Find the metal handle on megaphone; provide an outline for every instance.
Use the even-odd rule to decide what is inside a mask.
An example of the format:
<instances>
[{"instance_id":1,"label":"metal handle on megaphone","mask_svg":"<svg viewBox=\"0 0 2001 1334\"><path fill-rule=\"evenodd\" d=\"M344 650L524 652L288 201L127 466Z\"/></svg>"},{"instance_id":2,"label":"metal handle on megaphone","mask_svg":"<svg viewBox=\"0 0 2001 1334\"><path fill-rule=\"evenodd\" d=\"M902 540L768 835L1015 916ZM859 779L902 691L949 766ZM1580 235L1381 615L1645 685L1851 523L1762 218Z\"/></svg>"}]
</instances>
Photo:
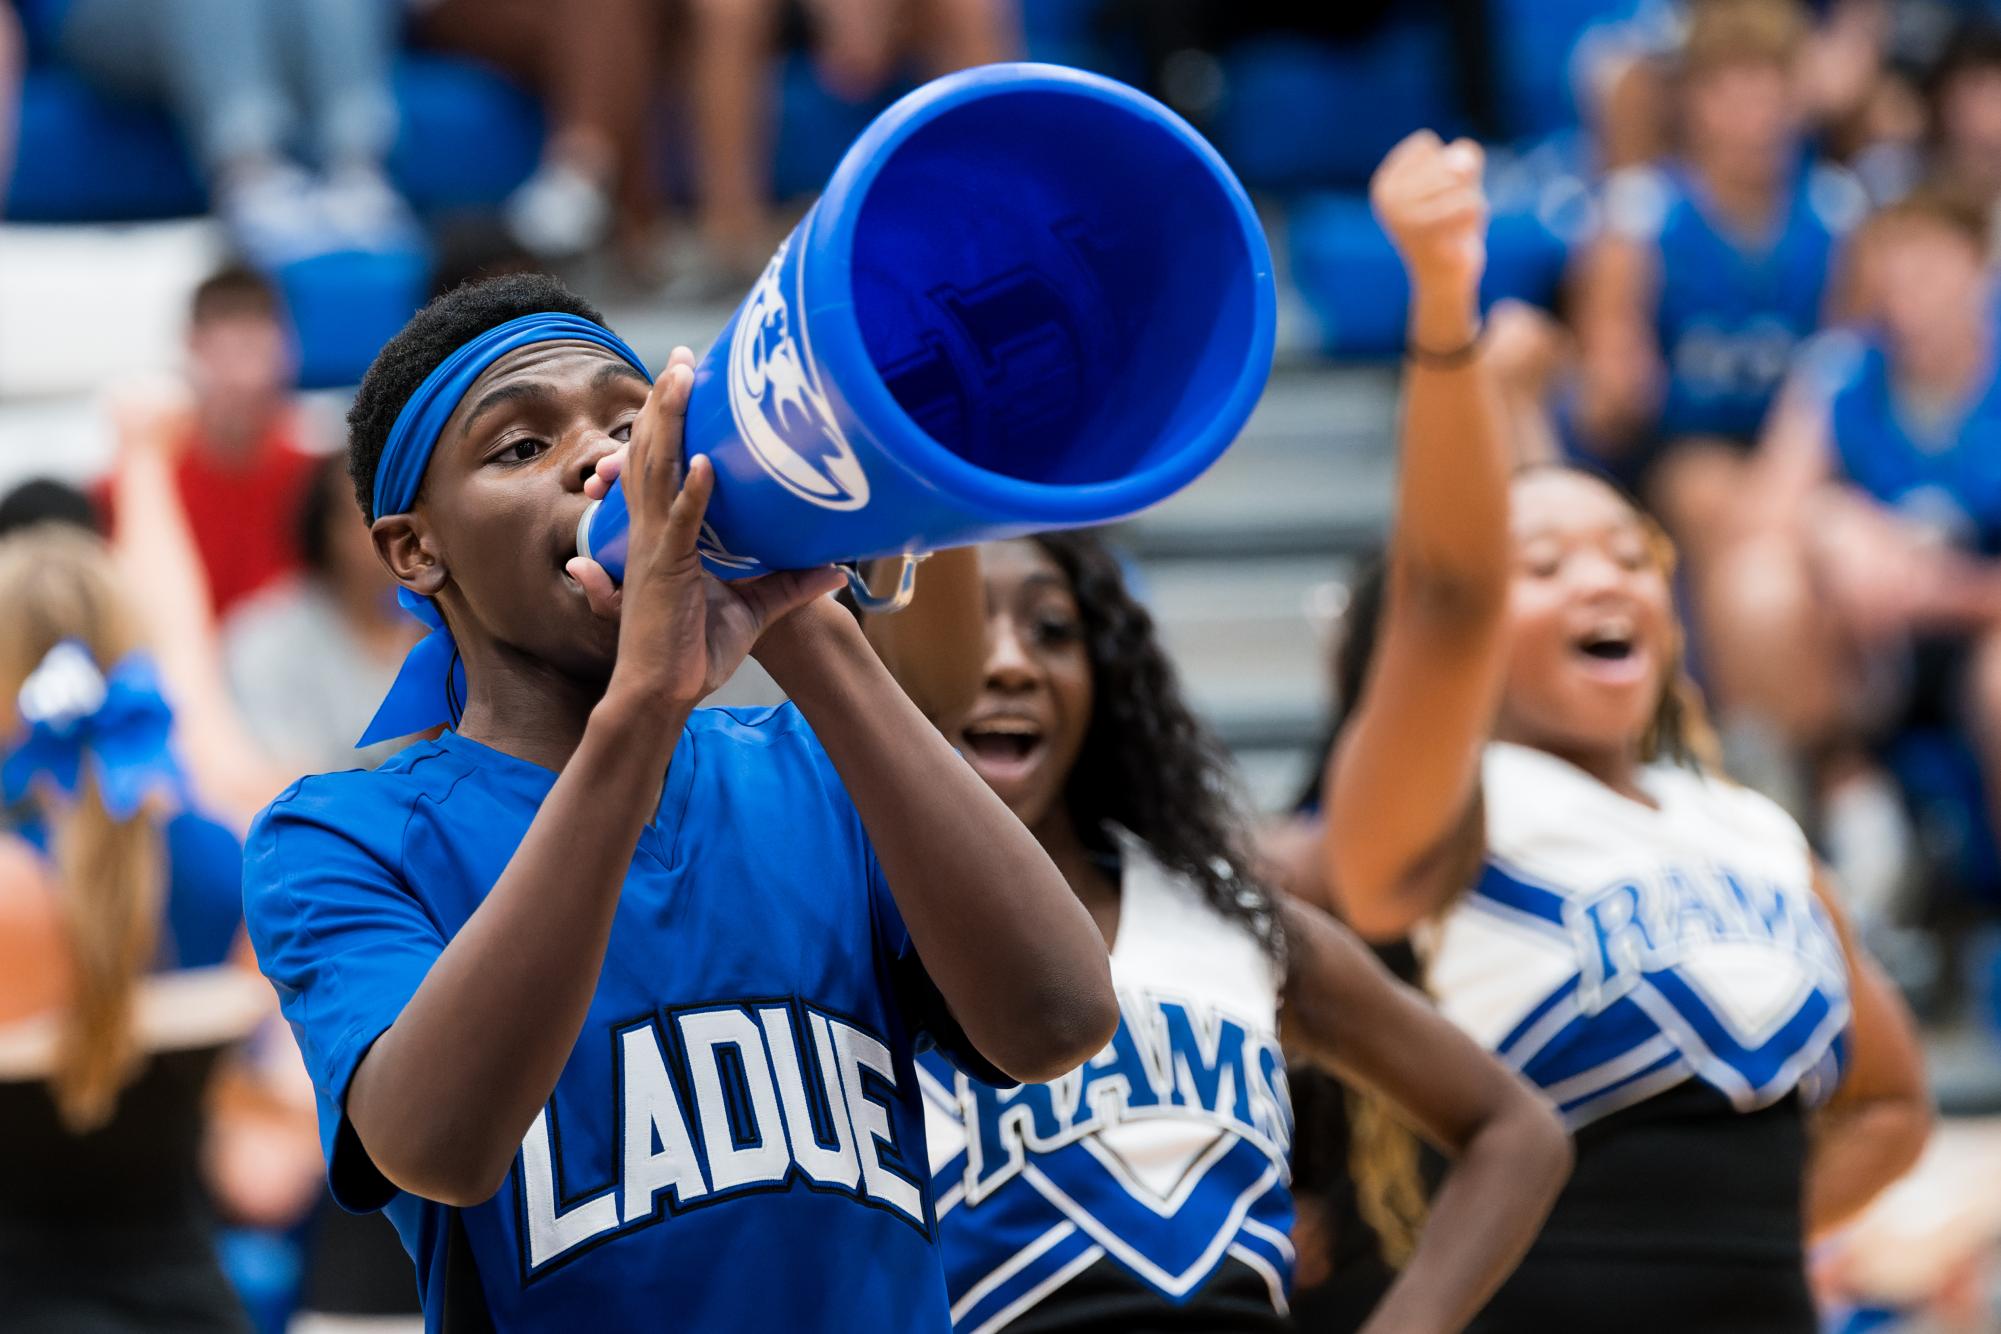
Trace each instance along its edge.
<instances>
[{"instance_id":1,"label":"metal handle on megaphone","mask_svg":"<svg viewBox=\"0 0 2001 1334\"><path fill-rule=\"evenodd\" d=\"M847 577L849 593L862 613L881 614L899 611L908 606L915 594L917 568L924 558L923 554L906 554L902 556L896 587L888 595L876 595L871 591L858 562L845 562L838 565Z\"/></svg>"}]
</instances>

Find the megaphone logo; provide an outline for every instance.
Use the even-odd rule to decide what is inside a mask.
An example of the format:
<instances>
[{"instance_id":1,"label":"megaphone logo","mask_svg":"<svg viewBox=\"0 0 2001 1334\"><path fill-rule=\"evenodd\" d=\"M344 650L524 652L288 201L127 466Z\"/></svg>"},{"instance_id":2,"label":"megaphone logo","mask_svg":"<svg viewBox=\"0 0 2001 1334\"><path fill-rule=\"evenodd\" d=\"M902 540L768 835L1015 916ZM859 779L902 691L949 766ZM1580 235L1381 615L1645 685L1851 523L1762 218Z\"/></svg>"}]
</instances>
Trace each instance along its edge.
<instances>
[{"instance_id":1,"label":"megaphone logo","mask_svg":"<svg viewBox=\"0 0 2001 1334\"><path fill-rule=\"evenodd\" d=\"M765 568L754 559L735 554L725 546L711 523L703 521L696 542L697 552L702 558L727 572L746 575L761 572Z\"/></svg>"},{"instance_id":2,"label":"megaphone logo","mask_svg":"<svg viewBox=\"0 0 2001 1334\"><path fill-rule=\"evenodd\" d=\"M792 243L789 239L777 251L743 305L730 350L728 382L731 412L744 445L770 476L788 491L815 506L838 511L858 510L869 504L869 482L854 450L839 427L822 388L797 310L804 307L788 304L783 288L783 268Z\"/></svg>"}]
</instances>

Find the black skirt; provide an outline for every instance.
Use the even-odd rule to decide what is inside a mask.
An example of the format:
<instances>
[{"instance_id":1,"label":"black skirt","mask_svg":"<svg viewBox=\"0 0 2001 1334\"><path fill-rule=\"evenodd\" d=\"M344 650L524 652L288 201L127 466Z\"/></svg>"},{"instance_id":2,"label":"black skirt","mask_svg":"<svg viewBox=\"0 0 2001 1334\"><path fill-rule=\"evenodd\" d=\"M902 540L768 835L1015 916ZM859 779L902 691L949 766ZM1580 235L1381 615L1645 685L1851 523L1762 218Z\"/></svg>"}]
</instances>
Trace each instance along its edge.
<instances>
[{"instance_id":1,"label":"black skirt","mask_svg":"<svg viewBox=\"0 0 2001 1334\"><path fill-rule=\"evenodd\" d=\"M1805 1273L1802 1190L1807 1148L1805 1118L1796 1097L1755 1113L1739 1114L1716 1090L1692 1081L1585 1127L1575 1137L1576 1167L1544 1230L1523 1262L1472 1326L1473 1334L1594 1334L1614 1328L1626 1334L1815 1334L1818 1324Z\"/></svg>"},{"instance_id":2,"label":"black skirt","mask_svg":"<svg viewBox=\"0 0 2001 1334\"><path fill-rule=\"evenodd\" d=\"M0 1328L11 1334L168 1334L249 1331L250 1325L221 1269L213 1247L213 1225L197 1173L206 1089L220 1047L156 1054L121 1096L109 1123L84 1135L70 1132L41 1081L0 1083L0 1266Z\"/></svg>"}]
</instances>

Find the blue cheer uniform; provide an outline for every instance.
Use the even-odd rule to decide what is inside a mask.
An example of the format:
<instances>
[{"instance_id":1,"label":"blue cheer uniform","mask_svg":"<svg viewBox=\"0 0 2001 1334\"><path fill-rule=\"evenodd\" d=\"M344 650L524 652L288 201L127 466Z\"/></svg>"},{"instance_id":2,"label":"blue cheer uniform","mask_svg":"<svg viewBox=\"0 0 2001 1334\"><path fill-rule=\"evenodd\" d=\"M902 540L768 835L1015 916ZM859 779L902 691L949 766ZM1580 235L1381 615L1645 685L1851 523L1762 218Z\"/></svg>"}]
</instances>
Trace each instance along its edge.
<instances>
[{"instance_id":1,"label":"blue cheer uniform","mask_svg":"<svg viewBox=\"0 0 2001 1334\"><path fill-rule=\"evenodd\" d=\"M385 1208L415 1261L428 1330L489 1317L498 1329L940 1330L949 1319L925 1174L924 1120L913 1061L919 1045L935 1041L984 1078L1002 1079L970 1050L920 966L852 802L803 717L791 704L767 711L697 710L673 752L657 812L637 841L587 1020L547 1107L537 1116L498 1195L475 1208L453 1209L398 1191L372 1164L342 1110L352 1073L504 871L557 775L452 733L407 748L375 770L307 777L286 791L256 822L246 852L245 907L258 956L296 1033L315 1084L333 1195L350 1210Z\"/></svg>"},{"instance_id":2,"label":"blue cheer uniform","mask_svg":"<svg viewBox=\"0 0 2001 1334\"><path fill-rule=\"evenodd\" d=\"M1006 1328L1040 1334L1087 1329L1282 1329L1294 1259L1289 1161L1292 1117L1276 1029L1281 969L1245 927L1218 914L1192 882L1164 870L1137 839L1119 830L1121 910L1110 961L1122 1017L1111 1044L1084 1066L1055 1082L1002 1090L987 1087L927 1055L920 1069L927 1100L931 1163L955 1327L970 1334Z\"/></svg>"},{"instance_id":3,"label":"blue cheer uniform","mask_svg":"<svg viewBox=\"0 0 2001 1334\"><path fill-rule=\"evenodd\" d=\"M1802 386L1824 404L1834 473L1888 507L1932 529L1954 546L1985 556L2001 555L2001 413L2001 365L1994 366L1967 402L1945 406L1927 421L1896 392L1887 350L1878 340L1850 331L1833 331L1815 340L1801 359Z\"/></svg>"},{"instance_id":4,"label":"blue cheer uniform","mask_svg":"<svg viewBox=\"0 0 2001 1334\"><path fill-rule=\"evenodd\" d=\"M1716 215L1690 171L1679 165L1626 168L1607 182L1604 199L1607 229L1653 250L1658 270L1658 303L1654 324L1667 375L1665 396L1652 433L1658 443L1698 435L1747 444L1755 439L1798 345L1820 327L1831 263L1841 239L1866 211L1866 196L1852 176L1829 166L1802 167L1767 237L1752 239L1733 233Z\"/></svg>"},{"instance_id":5,"label":"blue cheer uniform","mask_svg":"<svg viewBox=\"0 0 2001 1334\"><path fill-rule=\"evenodd\" d=\"M1792 385L1824 415L1829 472L1953 548L1987 558L2001 557L2001 403L2001 367L1992 367L1970 395L1958 402L1919 403L1897 388L1887 346L1874 334L1842 328L1819 335L1802 352ZM1945 729L1964 732L1971 726L1969 676L1975 664L1975 645L1964 633L1917 633L1872 655L1873 683L1865 708L1852 721L1872 737L1886 740L1909 730Z\"/></svg>"},{"instance_id":6,"label":"blue cheer uniform","mask_svg":"<svg viewBox=\"0 0 2001 1334\"><path fill-rule=\"evenodd\" d=\"M1427 986L1443 1013L1543 1091L1573 1129L1577 1166L1534 1247L1473 1329L1488 1332L1596 1328L1594 1304L1616 1304L1619 1329L1759 1334L1817 1328L1804 1273L1802 1195L1806 1150L1804 1110L1830 1095L1840 1076L1851 1013L1846 963L1835 928L1813 891L1814 860L1797 824L1768 799L1728 782L1662 764L1643 770L1640 783L1654 804L1630 800L1559 757L1497 742L1484 755L1482 787L1489 857L1478 883L1416 936Z\"/></svg>"}]
</instances>

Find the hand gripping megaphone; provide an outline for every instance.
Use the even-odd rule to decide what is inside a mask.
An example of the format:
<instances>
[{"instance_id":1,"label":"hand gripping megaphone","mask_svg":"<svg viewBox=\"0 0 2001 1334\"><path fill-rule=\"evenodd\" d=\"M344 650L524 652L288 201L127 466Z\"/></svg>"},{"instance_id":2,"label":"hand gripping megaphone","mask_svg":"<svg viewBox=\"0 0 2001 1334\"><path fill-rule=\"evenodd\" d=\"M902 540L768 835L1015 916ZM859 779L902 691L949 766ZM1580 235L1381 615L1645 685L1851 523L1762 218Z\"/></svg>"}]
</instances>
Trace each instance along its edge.
<instances>
[{"instance_id":1,"label":"hand gripping megaphone","mask_svg":"<svg viewBox=\"0 0 2001 1334\"><path fill-rule=\"evenodd\" d=\"M720 577L904 554L906 597L913 558L935 549L1125 518L1167 497L1199 476L1234 440L1263 390L1272 359L1275 301L1269 247L1242 187L1212 147L1175 113L1128 86L1075 69L1017 62L971 69L930 82L889 107L846 152L821 197L783 244L695 371L684 447L711 457L716 474L702 556ZM628 514L617 486L579 524L578 550L622 578Z\"/></svg>"}]
</instances>

